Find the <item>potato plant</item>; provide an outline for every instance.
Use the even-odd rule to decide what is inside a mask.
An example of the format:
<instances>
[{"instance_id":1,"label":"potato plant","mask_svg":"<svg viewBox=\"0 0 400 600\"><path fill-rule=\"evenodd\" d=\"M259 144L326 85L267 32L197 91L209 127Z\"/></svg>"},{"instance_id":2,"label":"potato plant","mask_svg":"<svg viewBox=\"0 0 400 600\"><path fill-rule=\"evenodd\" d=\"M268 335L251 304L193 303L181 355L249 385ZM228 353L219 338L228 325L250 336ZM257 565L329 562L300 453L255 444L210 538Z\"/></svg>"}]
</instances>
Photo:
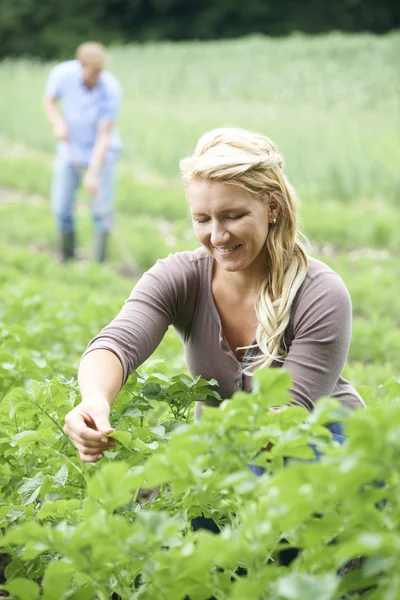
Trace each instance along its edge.
<instances>
[{"instance_id":1,"label":"potato plant","mask_svg":"<svg viewBox=\"0 0 400 600\"><path fill-rule=\"evenodd\" d=\"M272 370L257 374L257 389L253 394L237 393L232 400L222 402L219 409L206 408L201 423L187 423L186 414L193 401L216 395L211 384L182 375L167 379L157 363L132 378L117 399L112 416L118 446L95 465L82 464L62 428L64 416L79 399L75 380L58 377L11 391L0 404L1 452L0 467L2 551L10 556L4 588L16 599L155 599L221 599L327 600L353 597L355 590L366 590L367 599L398 598L400 582L395 566L400 558L400 480L395 469L400 453L400 383L392 379L384 388L384 401L378 405L371 398L369 410L351 413L331 400L322 400L311 415L298 407L286 407L290 379L286 373ZM344 422L348 439L343 447L333 443L326 423ZM213 519L221 533L192 529L192 519L201 515ZM298 548L298 555L288 567L280 565L280 553L287 548ZM345 571L349 560L363 556L359 569ZM259 478L247 467L252 462L266 468ZM317 463L309 444L315 445L325 456ZM267 411L271 405L282 407L275 415ZM271 451L258 453L270 441ZM154 490L148 497L141 490Z\"/></svg>"}]
</instances>

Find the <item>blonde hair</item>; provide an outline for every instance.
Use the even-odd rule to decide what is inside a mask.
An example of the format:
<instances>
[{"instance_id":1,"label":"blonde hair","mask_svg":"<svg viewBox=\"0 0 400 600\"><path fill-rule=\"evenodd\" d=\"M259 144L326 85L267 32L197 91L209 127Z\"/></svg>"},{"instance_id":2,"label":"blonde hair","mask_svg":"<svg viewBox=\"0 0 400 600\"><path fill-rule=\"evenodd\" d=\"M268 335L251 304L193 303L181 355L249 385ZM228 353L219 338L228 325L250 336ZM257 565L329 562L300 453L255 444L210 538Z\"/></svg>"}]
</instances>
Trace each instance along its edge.
<instances>
[{"instance_id":1,"label":"blonde hair","mask_svg":"<svg viewBox=\"0 0 400 600\"><path fill-rule=\"evenodd\" d=\"M103 69L108 61L108 57L106 49L103 45L97 42L86 42L79 45L77 49L75 55L80 62L89 64L99 68L99 69Z\"/></svg>"},{"instance_id":2,"label":"blonde hair","mask_svg":"<svg viewBox=\"0 0 400 600\"><path fill-rule=\"evenodd\" d=\"M267 205L276 205L278 209L276 224L271 224L266 242L266 274L260 283L258 297L255 306L258 324L256 334L256 345L245 348L259 347L263 355L255 357L251 365L244 370L251 375L257 368L270 366L274 360L283 361L287 353L284 340L284 333L289 321L290 313L294 298L305 278L308 267L308 260L306 252L298 238L296 218L296 195L283 172L283 159L276 145L266 136L239 128L227 127L215 129L204 134L197 143L194 154L180 161L180 168L185 184L196 178L232 184L248 192Z\"/></svg>"}]
</instances>

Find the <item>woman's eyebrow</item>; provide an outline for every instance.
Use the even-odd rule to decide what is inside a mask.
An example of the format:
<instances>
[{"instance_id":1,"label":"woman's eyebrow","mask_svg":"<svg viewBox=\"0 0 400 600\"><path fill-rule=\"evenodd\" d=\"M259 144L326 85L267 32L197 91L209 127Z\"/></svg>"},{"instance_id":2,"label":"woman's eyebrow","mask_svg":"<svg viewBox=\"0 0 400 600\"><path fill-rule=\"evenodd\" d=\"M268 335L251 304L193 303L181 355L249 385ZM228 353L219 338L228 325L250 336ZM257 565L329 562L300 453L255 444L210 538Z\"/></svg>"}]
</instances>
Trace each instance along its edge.
<instances>
[{"instance_id":1,"label":"woman's eyebrow","mask_svg":"<svg viewBox=\"0 0 400 600\"><path fill-rule=\"evenodd\" d=\"M217 211L218 214L227 214L235 212L244 212L246 209L243 207L231 207L229 208ZM191 212L192 216L205 216L209 214L208 212Z\"/></svg>"}]
</instances>

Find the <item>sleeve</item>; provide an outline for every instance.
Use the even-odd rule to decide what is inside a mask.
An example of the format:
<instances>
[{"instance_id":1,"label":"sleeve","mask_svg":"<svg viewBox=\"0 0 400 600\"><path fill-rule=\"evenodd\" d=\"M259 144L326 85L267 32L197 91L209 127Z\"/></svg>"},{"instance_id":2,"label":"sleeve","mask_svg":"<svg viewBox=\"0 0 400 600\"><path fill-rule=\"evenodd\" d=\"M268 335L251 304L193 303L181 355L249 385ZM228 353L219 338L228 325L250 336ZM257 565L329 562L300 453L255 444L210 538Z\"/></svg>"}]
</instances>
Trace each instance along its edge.
<instances>
[{"instance_id":1,"label":"sleeve","mask_svg":"<svg viewBox=\"0 0 400 600\"><path fill-rule=\"evenodd\" d=\"M62 89L63 73L62 68L61 70L62 65L58 65L52 69L49 74L46 85L46 93L55 98L60 98L62 93Z\"/></svg>"},{"instance_id":2,"label":"sleeve","mask_svg":"<svg viewBox=\"0 0 400 600\"><path fill-rule=\"evenodd\" d=\"M105 121L112 122L116 121L117 119L121 104L122 98L122 92L121 87L117 81L114 81L111 85L111 83L105 87L101 103L100 110L100 119Z\"/></svg>"},{"instance_id":3,"label":"sleeve","mask_svg":"<svg viewBox=\"0 0 400 600\"><path fill-rule=\"evenodd\" d=\"M352 316L352 309L350 297L346 287L340 276L333 272L325 272L315 277L301 294L297 303L293 321L294 337L283 367L291 373L293 383L291 393L294 398L294 403L302 406L311 411L317 399L324 396L330 396L339 378L346 360L351 338Z\"/></svg>"},{"instance_id":4,"label":"sleeve","mask_svg":"<svg viewBox=\"0 0 400 600\"><path fill-rule=\"evenodd\" d=\"M112 351L119 359L123 368L123 383L125 383L129 375L143 363L154 351L158 346L170 325L182 320L182 313L184 318L190 319L190 300L196 288L195 283L196 274L191 262L181 254L170 255L167 259L157 261L156 265L142 276L128 298L120 312L110 324L106 327L90 342L84 355L96 349L106 349Z\"/></svg>"}]
</instances>

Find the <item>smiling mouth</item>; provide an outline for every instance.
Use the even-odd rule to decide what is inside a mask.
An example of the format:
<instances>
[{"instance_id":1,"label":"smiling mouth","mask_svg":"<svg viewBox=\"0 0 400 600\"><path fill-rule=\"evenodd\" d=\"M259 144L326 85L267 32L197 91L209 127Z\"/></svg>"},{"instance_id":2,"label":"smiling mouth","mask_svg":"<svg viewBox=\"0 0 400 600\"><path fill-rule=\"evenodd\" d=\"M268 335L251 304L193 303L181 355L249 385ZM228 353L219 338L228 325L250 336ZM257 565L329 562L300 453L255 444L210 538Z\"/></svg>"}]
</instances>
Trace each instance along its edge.
<instances>
[{"instance_id":1,"label":"smiling mouth","mask_svg":"<svg viewBox=\"0 0 400 600\"><path fill-rule=\"evenodd\" d=\"M242 245L240 244L236 245L234 245L229 247L223 248L218 247L214 246L218 253L223 254L228 254L239 248Z\"/></svg>"}]
</instances>

